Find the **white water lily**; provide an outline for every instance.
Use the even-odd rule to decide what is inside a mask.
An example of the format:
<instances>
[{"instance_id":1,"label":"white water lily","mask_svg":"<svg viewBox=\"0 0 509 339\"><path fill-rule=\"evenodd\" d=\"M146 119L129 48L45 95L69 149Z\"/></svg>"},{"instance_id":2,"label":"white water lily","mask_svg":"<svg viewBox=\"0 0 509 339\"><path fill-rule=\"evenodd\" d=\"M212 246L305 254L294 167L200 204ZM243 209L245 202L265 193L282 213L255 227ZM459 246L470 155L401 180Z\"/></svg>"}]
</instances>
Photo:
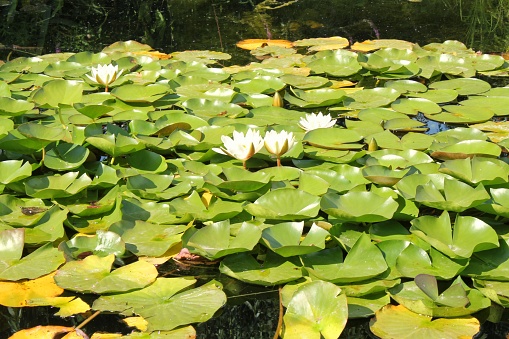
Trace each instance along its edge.
<instances>
[{"instance_id":1,"label":"white water lily","mask_svg":"<svg viewBox=\"0 0 509 339\"><path fill-rule=\"evenodd\" d=\"M274 130L271 130L265 134L264 141L264 145L268 152L276 156L277 160L277 165L280 166L280 157L291 149L296 143L295 139L292 132L288 132L284 130L280 131L279 133Z\"/></svg>"},{"instance_id":2,"label":"white water lily","mask_svg":"<svg viewBox=\"0 0 509 339\"><path fill-rule=\"evenodd\" d=\"M233 138L226 136L222 136L221 139L225 147L216 148L212 148L215 152L233 157L239 160L243 161L244 169L246 166L246 161L259 151L263 146L264 142L258 130L249 129L245 134L241 132L235 131L233 133Z\"/></svg>"},{"instance_id":3,"label":"white water lily","mask_svg":"<svg viewBox=\"0 0 509 339\"><path fill-rule=\"evenodd\" d=\"M122 74L123 70L118 71L118 65L114 65L110 64L106 65L100 65L100 64L96 67L92 67L91 75L86 74L89 79L101 85L105 86L105 90L107 93L109 84L113 83L118 77Z\"/></svg>"},{"instance_id":4,"label":"white water lily","mask_svg":"<svg viewBox=\"0 0 509 339\"><path fill-rule=\"evenodd\" d=\"M306 118L302 117L299 122L299 126L306 131L309 131L320 128L326 128L333 127L338 119L332 119L330 115L331 114L323 115L321 111L317 114L312 113L310 114L306 114Z\"/></svg>"}]
</instances>

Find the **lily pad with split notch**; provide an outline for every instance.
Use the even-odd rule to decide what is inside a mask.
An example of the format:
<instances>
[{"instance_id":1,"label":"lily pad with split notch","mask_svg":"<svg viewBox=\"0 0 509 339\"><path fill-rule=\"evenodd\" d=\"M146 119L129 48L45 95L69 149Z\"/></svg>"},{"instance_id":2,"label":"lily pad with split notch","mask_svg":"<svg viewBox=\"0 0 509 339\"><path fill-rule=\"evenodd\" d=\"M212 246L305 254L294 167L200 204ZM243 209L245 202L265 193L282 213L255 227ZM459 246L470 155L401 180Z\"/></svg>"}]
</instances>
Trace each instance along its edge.
<instances>
[{"instance_id":1,"label":"lily pad with split notch","mask_svg":"<svg viewBox=\"0 0 509 339\"><path fill-rule=\"evenodd\" d=\"M301 269L302 265L297 257L284 258L269 250L264 258L259 261L250 254L246 252L229 255L222 260L219 268L220 272L241 281L257 285L270 286L281 284L300 279L304 275Z\"/></svg>"},{"instance_id":2,"label":"lily pad with split notch","mask_svg":"<svg viewBox=\"0 0 509 339\"><path fill-rule=\"evenodd\" d=\"M313 146L322 148L339 150L358 149L362 147L363 145L356 143L362 139L362 135L355 131L341 128L320 128L307 132L303 139L303 141Z\"/></svg>"},{"instance_id":3,"label":"lily pad with split notch","mask_svg":"<svg viewBox=\"0 0 509 339\"><path fill-rule=\"evenodd\" d=\"M427 216L422 216L412 221L410 231L449 257L455 259L470 258L474 252L484 251L499 247L498 235L492 227L481 220L477 218L469 216L456 216L453 229L448 212L444 211L439 217Z\"/></svg>"},{"instance_id":4,"label":"lily pad with split notch","mask_svg":"<svg viewBox=\"0 0 509 339\"><path fill-rule=\"evenodd\" d=\"M379 222L391 219L398 208L398 203L391 197L388 198L382 197L374 193L365 191L363 192L351 191L342 195L329 193L323 196L320 203L321 210L333 217L343 221L360 222Z\"/></svg>"},{"instance_id":5,"label":"lily pad with split notch","mask_svg":"<svg viewBox=\"0 0 509 339\"><path fill-rule=\"evenodd\" d=\"M271 250L284 257L289 257L297 255L301 255L319 251L325 249L325 241L329 234L327 231L313 223L308 231L304 231L304 222L285 222L270 226L264 229L261 236L261 242Z\"/></svg>"},{"instance_id":6,"label":"lily pad with split notch","mask_svg":"<svg viewBox=\"0 0 509 339\"><path fill-rule=\"evenodd\" d=\"M182 247L189 249L190 252L198 254L212 260L232 254L240 252L246 252L251 251L258 242L262 233L260 228L252 223L247 222L243 222L241 226L233 233L229 219L224 221L216 222L198 229L194 227L188 229L182 236Z\"/></svg>"},{"instance_id":7,"label":"lily pad with split notch","mask_svg":"<svg viewBox=\"0 0 509 339\"><path fill-rule=\"evenodd\" d=\"M371 241L369 235L363 233L358 239L343 260L343 250L339 247L334 247L301 256L304 267L308 274L317 279L337 283L349 283L366 280L377 276L387 270L387 265L381 252Z\"/></svg>"},{"instance_id":8,"label":"lily pad with split notch","mask_svg":"<svg viewBox=\"0 0 509 339\"><path fill-rule=\"evenodd\" d=\"M109 227L109 231L117 233L125 243L125 249L137 256L159 257L164 255L170 248L181 243L181 238L184 231L189 228L189 225L167 225L157 224L140 220L130 221L124 219L113 224Z\"/></svg>"},{"instance_id":9,"label":"lily pad with split notch","mask_svg":"<svg viewBox=\"0 0 509 339\"><path fill-rule=\"evenodd\" d=\"M282 220L286 220L307 219L315 217L318 213L320 208L320 198L304 191L291 188L281 188L269 192L257 199L254 203L250 203L244 206L245 210L252 215L259 218Z\"/></svg>"}]
</instances>

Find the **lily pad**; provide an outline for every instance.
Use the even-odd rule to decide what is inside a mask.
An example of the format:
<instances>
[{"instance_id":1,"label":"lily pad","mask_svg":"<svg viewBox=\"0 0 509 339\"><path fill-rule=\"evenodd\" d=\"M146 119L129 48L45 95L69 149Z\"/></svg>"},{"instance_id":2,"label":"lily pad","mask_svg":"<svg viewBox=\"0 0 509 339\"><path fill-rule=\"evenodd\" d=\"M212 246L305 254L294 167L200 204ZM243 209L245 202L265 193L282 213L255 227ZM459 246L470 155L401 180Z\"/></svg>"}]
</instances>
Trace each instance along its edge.
<instances>
[{"instance_id":1,"label":"lily pad","mask_svg":"<svg viewBox=\"0 0 509 339\"><path fill-rule=\"evenodd\" d=\"M371 192L361 192L351 191L343 195L332 194L330 193L323 196L320 203L320 208L329 215L344 221L361 222L379 222L391 219L398 208L398 204L392 197L385 198Z\"/></svg>"},{"instance_id":2,"label":"lily pad","mask_svg":"<svg viewBox=\"0 0 509 339\"><path fill-rule=\"evenodd\" d=\"M410 232L417 235L437 249L451 258L470 258L474 252L483 251L495 248L499 246L498 239L498 235L492 227L481 220L470 216L457 216L452 229L448 211L444 211L439 217L424 216L414 219L411 223Z\"/></svg>"},{"instance_id":3,"label":"lily pad","mask_svg":"<svg viewBox=\"0 0 509 339\"><path fill-rule=\"evenodd\" d=\"M218 283L212 281L197 288L190 288L197 280L185 277L183 278L159 278L152 284L140 290L101 297L94 301L93 309L104 311L111 311L120 312L125 315L138 314L148 321L147 331L160 331L171 330L177 327L196 322L203 322L211 318L217 310L226 303L226 296ZM161 298L162 294L166 298Z\"/></svg>"},{"instance_id":4,"label":"lily pad","mask_svg":"<svg viewBox=\"0 0 509 339\"><path fill-rule=\"evenodd\" d=\"M383 256L381 251L371 242L369 235L363 232L343 260L343 250L339 247L330 248L314 253L306 254L301 257L305 269L309 275L315 278L336 283L349 283L366 280L374 277L386 271L388 267Z\"/></svg>"},{"instance_id":5,"label":"lily pad","mask_svg":"<svg viewBox=\"0 0 509 339\"><path fill-rule=\"evenodd\" d=\"M480 322L474 317L469 317L454 319L446 319L442 318L433 320L431 316L421 315L413 312L401 305L396 306L392 305L388 305L375 313L375 319L370 321L370 330L376 335L382 338L423 339L438 337L446 339L456 339L462 337L472 337L480 330Z\"/></svg>"},{"instance_id":6,"label":"lily pad","mask_svg":"<svg viewBox=\"0 0 509 339\"><path fill-rule=\"evenodd\" d=\"M341 288L329 282L317 281L313 281L299 287L294 293L288 305L283 319L285 326L283 337L288 339L295 338L317 338L334 339L339 337L347 323L348 315L347 299L345 294L341 294Z\"/></svg>"},{"instance_id":7,"label":"lily pad","mask_svg":"<svg viewBox=\"0 0 509 339\"><path fill-rule=\"evenodd\" d=\"M138 261L116 269L110 273L115 256L113 253L104 257L100 257L96 255L91 255L80 261L72 261L67 263L58 270L55 279L56 283L61 287L70 290L81 292L103 293L124 292L143 288L155 281L158 274L157 271L153 265L144 261Z\"/></svg>"},{"instance_id":8,"label":"lily pad","mask_svg":"<svg viewBox=\"0 0 509 339\"><path fill-rule=\"evenodd\" d=\"M243 252L252 250L259 240L261 235L261 229L251 223L247 222L242 223L241 227L236 231L234 236L231 235L230 221L225 221L217 222L199 229L193 227L186 231L182 237L182 246L189 249L191 253L196 253L209 259L216 259L231 254L239 252Z\"/></svg>"},{"instance_id":9,"label":"lily pad","mask_svg":"<svg viewBox=\"0 0 509 339\"><path fill-rule=\"evenodd\" d=\"M245 205L244 208L247 212L256 217L268 219L286 220L305 219L316 217L320 208L320 198L304 191L290 188L282 188L268 192L253 203Z\"/></svg>"},{"instance_id":10,"label":"lily pad","mask_svg":"<svg viewBox=\"0 0 509 339\"><path fill-rule=\"evenodd\" d=\"M247 253L239 253L228 256L222 260L219 268L220 272L239 280L253 284L268 286L286 283L295 280L300 279L303 275L300 262L297 258L284 258L270 251L261 262L257 261L253 256Z\"/></svg>"},{"instance_id":11,"label":"lily pad","mask_svg":"<svg viewBox=\"0 0 509 339\"><path fill-rule=\"evenodd\" d=\"M25 232L23 228L16 229L0 231L0 261L0 280L4 280L15 281L23 279L34 279L47 274L53 271L65 262L64 255L49 243L40 247L33 252L23 257L22 257L25 240Z\"/></svg>"},{"instance_id":12,"label":"lily pad","mask_svg":"<svg viewBox=\"0 0 509 339\"><path fill-rule=\"evenodd\" d=\"M284 222L265 228L261 236L262 243L276 253L284 257L288 257L310 253L319 251L325 249L325 241L329 234L327 231L313 223L312 225L305 235L303 235L304 229L304 222Z\"/></svg>"},{"instance_id":13,"label":"lily pad","mask_svg":"<svg viewBox=\"0 0 509 339\"><path fill-rule=\"evenodd\" d=\"M362 109L373 108L387 105L395 101L401 94L396 90L391 88L385 88L377 87L379 88L367 89L363 89L347 95L344 101L344 106L350 109Z\"/></svg>"},{"instance_id":14,"label":"lily pad","mask_svg":"<svg viewBox=\"0 0 509 339\"><path fill-rule=\"evenodd\" d=\"M303 139L303 141L313 146L329 149L336 149L340 150L351 149L357 149L361 147L356 142L360 141L363 137L357 132L346 129L338 128L320 128L307 132Z\"/></svg>"}]
</instances>

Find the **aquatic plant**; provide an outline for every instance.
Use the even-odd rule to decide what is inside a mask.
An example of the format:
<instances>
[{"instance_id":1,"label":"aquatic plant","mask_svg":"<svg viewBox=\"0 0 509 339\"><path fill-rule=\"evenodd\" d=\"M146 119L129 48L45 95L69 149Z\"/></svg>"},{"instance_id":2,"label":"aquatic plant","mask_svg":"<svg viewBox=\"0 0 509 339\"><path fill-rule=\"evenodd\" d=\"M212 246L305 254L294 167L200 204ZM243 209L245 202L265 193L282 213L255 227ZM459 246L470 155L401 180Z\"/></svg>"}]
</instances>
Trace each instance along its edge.
<instances>
[{"instance_id":1,"label":"aquatic plant","mask_svg":"<svg viewBox=\"0 0 509 339\"><path fill-rule=\"evenodd\" d=\"M382 338L411 336L430 337L439 332L450 337L471 336L480 330L481 311L494 311L490 321L501 321L501 308L507 308L509 246L504 225L509 217L507 147L508 88L495 86L479 78L506 79L509 68L501 56L476 53L456 40L422 46L399 40L362 41L349 46L342 37L294 41L293 53L282 52L250 65L221 67L218 61L229 59L229 54L211 51L157 52L147 45L131 41L116 42L100 52L60 53L11 60L0 66L0 292L0 312L19 335L24 335L14 308L53 306L61 318L87 319L77 330L88 332L89 311L112 312L136 328L130 336L157 337L165 334L180 337L197 335L191 324L206 322L234 296L242 295L238 286L260 286L280 294L280 325L273 332L284 338L311 337L338 338L351 318L369 318L372 332ZM122 75L108 93L90 83L90 65L116 64ZM74 327L40 327L27 330L53 333L76 332ZM186 269L202 264L214 272L205 278ZM282 93L282 107L273 105L275 93ZM440 130L431 131L432 123L441 124ZM181 266L168 272L169 264Z\"/></svg>"}]
</instances>

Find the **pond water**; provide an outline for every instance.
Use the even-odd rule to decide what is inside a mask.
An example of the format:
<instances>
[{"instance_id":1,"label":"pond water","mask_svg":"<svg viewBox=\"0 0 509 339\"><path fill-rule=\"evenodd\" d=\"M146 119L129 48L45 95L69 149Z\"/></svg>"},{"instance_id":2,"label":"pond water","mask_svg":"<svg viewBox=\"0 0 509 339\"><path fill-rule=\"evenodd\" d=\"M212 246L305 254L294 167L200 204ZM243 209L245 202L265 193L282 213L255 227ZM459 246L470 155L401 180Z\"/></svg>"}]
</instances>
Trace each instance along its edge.
<instances>
[{"instance_id":1,"label":"pond water","mask_svg":"<svg viewBox=\"0 0 509 339\"><path fill-rule=\"evenodd\" d=\"M69 51L76 52L83 50L98 51L116 41L125 40L137 40L165 52L198 49L222 50L233 55L233 62L244 62L249 55L235 47L235 42L249 38L264 38L296 40L315 37L342 36L353 42L379 38L388 39L401 39L423 44L453 39L460 40L476 50L503 52L507 48L508 24L507 26L508 0L487 1L481 0L355 0L175 0L75 1L51 0L23 1L5 0L0 4L4 19L0 24L0 55L3 59L12 52L11 57L58 51Z\"/></svg>"}]
</instances>

